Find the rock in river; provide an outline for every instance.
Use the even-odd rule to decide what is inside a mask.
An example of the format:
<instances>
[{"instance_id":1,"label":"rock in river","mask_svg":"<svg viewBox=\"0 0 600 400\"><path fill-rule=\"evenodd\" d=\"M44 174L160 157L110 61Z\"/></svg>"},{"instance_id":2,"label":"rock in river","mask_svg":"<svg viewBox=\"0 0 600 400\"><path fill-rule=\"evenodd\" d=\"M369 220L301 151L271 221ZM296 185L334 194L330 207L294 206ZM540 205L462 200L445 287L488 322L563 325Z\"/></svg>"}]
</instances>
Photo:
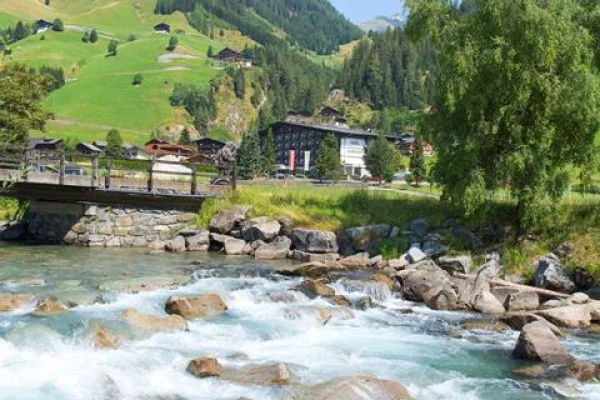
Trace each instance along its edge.
<instances>
[{"instance_id":1,"label":"rock in river","mask_svg":"<svg viewBox=\"0 0 600 400\"><path fill-rule=\"evenodd\" d=\"M338 253L338 247L336 235L332 232L314 230L300 229L293 229L291 239L295 249L309 253L318 253L322 254L327 253Z\"/></svg>"},{"instance_id":2,"label":"rock in river","mask_svg":"<svg viewBox=\"0 0 600 400\"><path fill-rule=\"evenodd\" d=\"M255 250L255 258L258 260L273 260L286 259L289 253L292 243L290 239L286 237L280 236L274 240L270 243L266 244L263 244Z\"/></svg>"},{"instance_id":3,"label":"rock in river","mask_svg":"<svg viewBox=\"0 0 600 400\"><path fill-rule=\"evenodd\" d=\"M293 399L328 400L410 400L411 397L407 390L400 384L394 381L384 380L368 375L360 375L356 376L339 377L334 379L311 387L300 392L296 395L292 396Z\"/></svg>"},{"instance_id":4,"label":"rock in river","mask_svg":"<svg viewBox=\"0 0 600 400\"><path fill-rule=\"evenodd\" d=\"M518 359L534 361L541 361L547 364L570 364L574 359L561 344L559 340L552 332L549 327L542 322L537 321L524 326L512 355Z\"/></svg>"},{"instance_id":5,"label":"rock in river","mask_svg":"<svg viewBox=\"0 0 600 400\"><path fill-rule=\"evenodd\" d=\"M140 313L134 309L130 308L122 312L120 318L129 324L147 333L155 333L163 331L183 331L188 329L187 321L178 315L171 315L164 317L159 317L151 315L145 315Z\"/></svg>"},{"instance_id":6,"label":"rock in river","mask_svg":"<svg viewBox=\"0 0 600 400\"><path fill-rule=\"evenodd\" d=\"M173 296L168 299L165 306L165 311L169 314L173 314L178 315L188 320L199 318L210 318L221 314L226 311L228 307L218 294L208 294L207 295L197 296L179 297Z\"/></svg>"},{"instance_id":7,"label":"rock in river","mask_svg":"<svg viewBox=\"0 0 600 400\"><path fill-rule=\"evenodd\" d=\"M35 296L31 294L18 294L0 293L0 312L8 312L25 307L26 306L32 304L35 299Z\"/></svg>"},{"instance_id":8,"label":"rock in river","mask_svg":"<svg viewBox=\"0 0 600 400\"><path fill-rule=\"evenodd\" d=\"M335 290L327 285L317 281L308 279L310 280L306 280L301 284L294 288L304 294L311 299L313 299L319 296L326 297L330 297L335 295Z\"/></svg>"},{"instance_id":9,"label":"rock in river","mask_svg":"<svg viewBox=\"0 0 600 400\"><path fill-rule=\"evenodd\" d=\"M195 376L199 378L217 377L221 375L222 371L222 368L217 359L208 357L197 359L190 361L186 369L186 371Z\"/></svg>"}]
</instances>

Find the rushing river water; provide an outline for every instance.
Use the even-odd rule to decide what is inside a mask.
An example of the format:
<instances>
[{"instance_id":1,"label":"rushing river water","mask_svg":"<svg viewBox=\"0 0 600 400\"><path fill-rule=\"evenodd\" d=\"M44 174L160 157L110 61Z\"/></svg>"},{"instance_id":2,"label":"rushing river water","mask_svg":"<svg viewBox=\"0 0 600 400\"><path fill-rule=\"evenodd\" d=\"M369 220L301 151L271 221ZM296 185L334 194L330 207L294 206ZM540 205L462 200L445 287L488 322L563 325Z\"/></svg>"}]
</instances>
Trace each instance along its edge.
<instances>
[{"instance_id":1,"label":"rushing river water","mask_svg":"<svg viewBox=\"0 0 600 400\"><path fill-rule=\"evenodd\" d=\"M255 264L250 259L191 254L173 255L143 251L99 250L52 247L25 247L0 245L0 292L32 293L39 297L53 295L65 302L82 304L61 315L50 317L34 317L26 310L0 314L0 399L236 399L242 396L255 400L282 399L294 387L245 386L215 379L198 379L185 372L188 360L209 355L215 356L225 366L235 367L266 362L283 362L291 365L294 384L309 385L344 375L370 373L382 378L395 380L405 385L415 399L559 399L566 395L586 399L600 399L600 384L579 385L569 381L545 383L515 379L510 370L522 365L509 357L519 333L513 332L493 333L472 331L457 339L446 334L463 320L477 316L464 313L436 312L394 297L384 289L370 291L379 306L365 311L353 310L354 318L321 299L310 300L302 294L289 290L303 280L279 277L272 271L286 264ZM146 314L164 315L165 300L172 294L185 295L218 292L230 309L216 319L190 321L188 332L161 333L140 337L127 330L119 319L120 313L130 306ZM139 283L144 277L169 276L188 276L194 272L196 280L182 287L131 294L118 291L120 284L129 280ZM125 340L118 350L97 350L85 334L88 326L96 320L118 333ZM577 358L600 363L600 341L582 334L570 336L564 343ZM351 299L366 295L339 284L334 284L335 290ZM323 308L331 310L333 318L325 325L314 316ZM45 286L26 286L15 283L30 278L45 279ZM200 256L204 265L192 265ZM413 314L402 313L409 307L413 309Z\"/></svg>"}]
</instances>

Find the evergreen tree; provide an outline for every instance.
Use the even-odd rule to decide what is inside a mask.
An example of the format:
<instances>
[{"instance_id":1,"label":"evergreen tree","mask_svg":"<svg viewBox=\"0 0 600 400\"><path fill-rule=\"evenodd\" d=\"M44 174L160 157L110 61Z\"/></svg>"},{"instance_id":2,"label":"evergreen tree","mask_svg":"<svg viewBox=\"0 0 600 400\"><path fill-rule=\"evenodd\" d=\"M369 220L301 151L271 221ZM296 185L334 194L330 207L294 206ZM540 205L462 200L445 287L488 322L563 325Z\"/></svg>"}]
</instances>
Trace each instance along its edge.
<instances>
[{"instance_id":1,"label":"evergreen tree","mask_svg":"<svg viewBox=\"0 0 600 400\"><path fill-rule=\"evenodd\" d=\"M116 56L118 52L118 41L114 40L111 40L108 45L107 50L108 55L111 56Z\"/></svg>"},{"instance_id":2,"label":"evergreen tree","mask_svg":"<svg viewBox=\"0 0 600 400\"><path fill-rule=\"evenodd\" d=\"M339 143L335 135L330 134L323 140L319 148L319 152L315 164L315 171L320 179L333 180L333 181L340 180L343 176L343 168L341 164L340 151Z\"/></svg>"},{"instance_id":3,"label":"evergreen tree","mask_svg":"<svg viewBox=\"0 0 600 400\"><path fill-rule=\"evenodd\" d=\"M81 38L82 42L87 43L90 41L90 31L85 31Z\"/></svg>"},{"instance_id":4,"label":"evergreen tree","mask_svg":"<svg viewBox=\"0 0 600 400\"><path fill-rule=\"evenodd\" d=\"M390 142L381 134L374 140L370 143L364 157L365 164L372 176L379 178L379 182L384 181L391 182L400 165L399 164L400 157L398 152Z\"/></svg>"},{"instance_id":5,"label":"evergreen tree","mask_svg":"<svg viewBox=\"0 0 600 400\"><path fill-rule=\"evenodd\" d=\"M252 180L260 171L261 161L261 157L258 133L248 133L243 137L239 148L236 153L236 169L238 178L245 180Z\"/></svg>"},{"instance_id":6,"label":"evergreen tree","mask_svg":"<svg viewBox=\"0 0 600 400\"><path fill-rule=\"evenodd\" d=\"M378 125L378 129L381 134L386 135L390 135L392 132L392 125L391 120L390 113L388 109L385 109L381 111Z\"/></svg>"},{"instance_id":7,"label":"evergreen tree","mask_svg":"<svg viewBox=\"0 0 600 400\"><path fill-rule=\"evenodd\" d=\"M191 145L192 142L190 133L187 127L185 127L181 133L179 138L178 143L181 145Z\"/></svg>"},{"instance_id":8,"label":"evergreen tree","mask_svg":"<svg viewBox=\"0 0 600 400\"><path fill-rule=\"evenodd\" d=\"M238 99L243 99L245 96L245 76L244 71L240 69L235 73L234 78L234 90L235 94Z\"/></svg>"},{"instance_id":9,"label":"evergreen tree","mask_svg":"<svg viewBox=\"0 0 600 400\"><path fill-rule=\"evenodd\" d=\"M98 40L98 35L96 30L94 29L93 28L90 32L89 37L89 42L92 43L96 43Z\"/></svg>"},{"instance_id":10,"label":"evergreen tree","mask_svg":"<svg viewBox=\"0 0 600 400\"><path fill-rule=\"evenodd\" d=\"M114 159L120 159L124 157L124 151L122 145L122 140L119 130L112 129L107 133L106 142L105 154L107 158Z\"/></svg>"},{"instance_id":11,"label":"evergreen tree","mask_svg":"<svg viewBox=\"0 0 600 400\"><path fill-rule=\"evenodd\" d=\"M141 73L137 73L136 75L135 73L132 83L134 86L138 86L142 84L143 82L143 76Z\"/></svg>"},{"instance_id":12,"label":"evergreen tree","mask_svg":"<svg viewBox=\"0 0 600 400\"><path fill-rule=\"evenodd\" d=\"M171 36L169 40L169 43L167 47L167 50L172 51L174 51L176 48L178 44L178 38L175 36Z\"/></svg>"},{"instance_id":13,"label":"evergreen tree","mask_svg":"<svg viewBox=\"0 0 600 400\"><path fill-rule=\"evenodd\" d=\"M274 175L277 171L276 164L276 155L275 142L272 131L270 129L265 141L263 152L263 162L262 171L270 176Z\"/></svg>"},{"instance_id":14,"label":"evergreen tree","mask_svg":"<svg viewBox=\"0 0 600 400\"><path fill-rule=\"evenodd\" d=\"M212 45L209 45L207 52L207 56L208 58L212 58L214 55L214 50Z\"/></svg>"},{"instance_id":15,"label":"evergreen tree","mask_svg":"<svg viewBox=\"0 0 600 400\"><path fill-rule=\"evenodd\" d=\"M64 30L64 24L62 20L57 18L53 22L53 30L59 32L65 31Z\"/></svg>"},{"instance_id":16,"label":"evergreen tree","mask_svg":"<svg viewBox=\"0 0 600 400\"><path fill-rule=\"evenodd\" d=\"M415 137L415 141L411 153L410 162L410 166L411 174L413 175L415 184L418 186L423 178L425 177L425 169L423 147L423 142L421 137L418 133Z\"/></svg>"},{"instance_id":17,"label":"evergreen tree","mask_svg":"<svg viewBox=\"0 0 600 400\"><path fill-rule=\"evenodd\" d=\"M12 41L17 41L21 40L25 38L29 35L28 31L22 21L18 21L12 34Z\"/></svg>"},{"instance_id":18,"label":"evergreen tree","mask_svg":"<svg viewBox=\"0 0 600 400\"><path fill-rule=\"evenodd\" d=\"M194 119L194 126L199 133L204 136L208 136L209 132L209 121L210 119L205 108L199 108L195 110Z\"/></svg>"}]
</instances>

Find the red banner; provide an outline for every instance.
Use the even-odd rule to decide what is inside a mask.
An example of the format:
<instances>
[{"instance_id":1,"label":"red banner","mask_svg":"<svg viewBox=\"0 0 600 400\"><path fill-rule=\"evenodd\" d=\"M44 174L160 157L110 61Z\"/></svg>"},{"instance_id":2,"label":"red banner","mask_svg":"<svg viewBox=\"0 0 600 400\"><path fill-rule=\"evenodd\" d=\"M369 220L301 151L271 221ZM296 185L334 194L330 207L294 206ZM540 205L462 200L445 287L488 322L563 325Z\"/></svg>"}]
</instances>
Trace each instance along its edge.
<instances>
[{"instance_id":1,"label":"red banner","mask_svg":"<svg viewBox=\"0 0 600 400\"><path fill-rule=\"evenodd\" d=\"M289 159L290 163L289 164L290 173L292 173L293 174L295 170L296 158L296 154L295 150L290 150L290 155Z\"/></svg>"}]
</instances>

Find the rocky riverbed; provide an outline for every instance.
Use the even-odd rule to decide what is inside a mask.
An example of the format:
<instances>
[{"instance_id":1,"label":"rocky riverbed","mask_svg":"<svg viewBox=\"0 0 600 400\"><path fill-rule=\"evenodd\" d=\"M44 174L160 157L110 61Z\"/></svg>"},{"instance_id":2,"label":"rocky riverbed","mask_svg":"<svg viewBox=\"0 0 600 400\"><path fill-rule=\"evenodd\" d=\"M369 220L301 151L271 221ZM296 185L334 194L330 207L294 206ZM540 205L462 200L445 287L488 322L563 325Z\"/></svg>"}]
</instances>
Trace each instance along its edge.
<instances>
[{"instance_id":1,"label":"rocky riverbed","mask_svg":"<svg viewBox=\"0 0 600 400\"><path fill-rule=\"evenodd\" d=\"M246 256L225 256L199 252L166 253L161 251L8 246L0 246L0 398L13 399L381 399L479 399L600 398L600 387L593 381L594 364L600 363L600 340L590 311L590 325L573 329L552 324L535 309L513 318L471 312L467 306L454 311L435 310L422 303L403 299L408 292L405 281L383 269L347 268L316 263L253 260ZM595 304L578 294L558 299L551 310ZM424 260L400 271L432 269L433 260ZM541 357L536 362L524 361L534 353ZM559 361L564 367L549 367Z\"/></svg>"}]
</instances>

